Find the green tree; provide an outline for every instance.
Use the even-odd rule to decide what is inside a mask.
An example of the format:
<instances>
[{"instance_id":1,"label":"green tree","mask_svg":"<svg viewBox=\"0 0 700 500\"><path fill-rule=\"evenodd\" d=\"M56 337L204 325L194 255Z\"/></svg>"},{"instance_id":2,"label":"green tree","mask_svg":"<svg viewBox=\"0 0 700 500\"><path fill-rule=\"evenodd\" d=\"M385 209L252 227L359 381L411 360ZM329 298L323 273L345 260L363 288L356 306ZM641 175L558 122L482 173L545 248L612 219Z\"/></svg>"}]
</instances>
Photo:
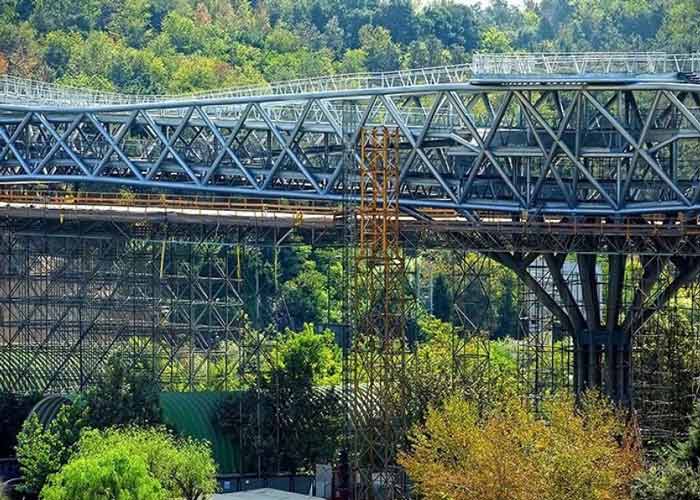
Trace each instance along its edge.
<instances>
[{"instance_id":1,"label":"green tree","mask_svg":"<svg viewBox=\"0 0 700 500\"><path fill-rule=\"evenodd\" d=\"M159 424L160 420L159 396L160 388L146 368L127 364L121 356L115 355L110 358L103 373L86 395L87 406L89 407L89 423L91 427L102 428L113 426L139 425L143 426Z\"/></svg>"},{"instance_id":2,"label":"green tree","mask_svg":"<svg viewBox=\"0 0 700 500\"><path fill-rule=\"evenodd\" d=\"M98 28L103 28L105 20L109 19L112 11L112 3L108 0L87 0L76 2L69 0L36 0L33 7L31 19L32 24L42 33L61 30L76 30L86 33Z\"/></svg>"},{"instance_id":3,"label":"green tree","mask_svg":"<svg viewBox=\"0 0 700 500\"><path fill-rule=\"evenodd\" d=\"M217 484L215 479L216 469L209 443L188 438L184 439L175 437L172 433L162 428L143 428L131 427L120 429L110 429L103 431L88 429L82 434L75 453L68 465L75 461L108 455L114 450L123 450L128 457L138 457L146 464L148 473L163 489L167 493L166 498L182 498L186 500L198 500L206 498L216 491Z\"/></svg>"},{"instance_id":4,"label":"green tree","mask_svg":"<svg viewBox=\"0 0 700 500\"><path fill-rule=\"evenodd\" d=\"M142 48L148 43L149 39L152 35L151 21L150 17L151 11L151 4L150 0L126 0L121 2L118 11L113 15L107 28L111 32L123 38L129 46L136 48Z\"/></svg>"},{"instance_id":5,"label":"green tree","mask_svg":"<svg viewBox=\"0 0 700 500\"><path fill-rule=\"evenodd\" d=\"M74 403L62 407L53 421L45 428L36 415L31 415L25 422L17 438L16 454L22 477L22 481L18 486L18 491L31 495L37 495L42 489L50 474L56 473L69 459L79 438L81 430L88 425L88 411L84 400L79 400Z\"/></svg>"},{"instance_id":6,"label":"green tree","mask_svg":"<svg viewBox=\"0 0 700 500\"><path fill-rule=\"evenodd\" d=\"M341 366L341 356L340 349L331 332L327 331L319 333L314 331L313 325L307 323L299 333L288 330L278 339L270 357L273 364L273 370L284 371L296 374L305 380L309 378L314 385L336 385L340 384Z\"/></svg>"},{"instance_id":7,"label":"green tree","mask_svg":"<svg viewBox=\"0 0 700 500\"><path fill-rule=\"evenodd\" d=\"M340 359L338 347L334 345L330 333L316 334L310 326L299 334L287 333L286 338L269 356L270 368L263 376L256 389L237 393L220 406L216 420L221 429L238 443L242 443L241 453L242 469L247 472L257 471L263 473L311 471L316 463L330 461L335 458L342 432L342 417L339 398L334 387L314 385L315 380L321 383L336 383L340 372Z\"/></svg>"},{"instance_id":8,"label":"green tree","mask_svg":"<svg viewBox=\"0 0 700 500\"><path fill-rule=\"evenodd\" d=\"M512 48L511 44L512 42L508 33L499 29L494 27L491 27L483 32L480 42L480 50L490 53L498 53L511 52Z\"/></svg>"},{"instance_id":9,"label":"green tree","mask_svg":"<svg viewBox=\"0 0 700 500\"><path fill-rule=\"evenodd\" d=\"M446 49L438 38L432 36L425 39L418 40L411 43L408 50L407 59L408 67L413 68L443 66L451 63L451 55L450 51Z\"/></svg>"},{"instance_id":10,"label":"green tree","mask_svg":"<svg viewBox=\"0 0 700 500\"><path fill-rule=\"evenodd\" d=\"M299 274L282 284L280 297L277 307L280 326L288 326L294 329L299 329L306 323L325 323L330 320L327 316L328 296L327 277L318 271L316 263L312 260L305 262Z\"/></svg>"},{"instance_id":11,"label":"green tree","mask_svg":"<svg viewBox=\"0 0 700 500\"><path fill-rule=\"evenodd\" d=\"M694 52L700 49L700 39L697 34L700 33L700 3L696 0L680 0L676 1L668 1L663 3L665 13L662 25L658 36L660 41L667 50L677 52Z\"/></svg>"},{"instance_id":12,"label":"green tree","mask_svg":"<svg viewBox=\"0 0 700 500\"><path fill-rule=\"evenodd\" d=\"M362 73L367 71L367 67L366 63L367 59L367 53L361 49L353 49L345 52L338 66L338 73L343 74Z\"/></svg>"},{"instance_id":13,"label":"green tree","mask_svg":"<svg viewBox=\"0 0 700 500\"><path fill-rule=\"evenodd\" d=\"M77 46L81 45L83 40L79 33L75 32L54 31L47 34L44 41L45 45L44 59L46 64L54 73L57 78L63 76L67 69L70 61L72 49Z\"/></svg>"},{"instance_id":14,"label":"green tree","mask_svg":"<svg viewBox=\"0 0 700 500\"><path fill-rule=\"evenodd\" d=\"M189 93L202 90L206 90L225 87L227 81L231 76L233 72L232 68L226 64L216 59L202 56L194 56L180 59L180 63L175 71L169 81L168 88L169 92L174 93Z\"/></svg>"},{"instance_id":15,"label":"green tree","mask_svg":"<svg viewBox=\"0 0 700 500\"><path fill-rule=\"evenodd\" d=\"M446 47L458 46L470 52L478 47L479 37L478 21L474 9L470 6L449 2L435 2L428 6L419 17L420 31L425 36L436 36Z\"/></svg>"},{"instance_id":16,"label":"green tree","mask_svg":"<svg viewBox=\"0 0 700 500\"><path fill-rule=\"evenodd\" d=\"M157 479L150 475L144 457L132 454L127 448L117 447L94 456L81 456L72 460L62 468L60 472L52 476L41 494L42 500L119 500L123 499L144 500L164 500L168 498L164 489Z\"/></svg>"},{"instance_id":17,"label":"green tree","mask_svg":"<svg viewBox=\"0 0 700 500\"><path fill-rule=\"evenodd\" d=\"M64 405L46 428L40 423L35 414L26 420L17 438L18 443L16 453L22 475L21 491L30 494L37 494L45 483L48 475L56 472L67 463L74 451L83 429L135 425L152 425L160 423L159 392L158 385L146 374L148 370L141 370L137 367L128 367L118 355L110 358L104 372L89 391L79 397L71 404Z\"/></svg>"},{"instance_id":18,"label":"green tree","mask_svg":"<svg viewBox=\"0 0 700 500\"><path fill-rule=\"evenodd\" d=\"M366 63L369 71L376 72L385 72L399 69L400 59L400 48L392 39L391 34L388 30L382 27L376 27L369 25L365 25L359 30L360 48L367 54Z\"/></svg>"}]
</instances>

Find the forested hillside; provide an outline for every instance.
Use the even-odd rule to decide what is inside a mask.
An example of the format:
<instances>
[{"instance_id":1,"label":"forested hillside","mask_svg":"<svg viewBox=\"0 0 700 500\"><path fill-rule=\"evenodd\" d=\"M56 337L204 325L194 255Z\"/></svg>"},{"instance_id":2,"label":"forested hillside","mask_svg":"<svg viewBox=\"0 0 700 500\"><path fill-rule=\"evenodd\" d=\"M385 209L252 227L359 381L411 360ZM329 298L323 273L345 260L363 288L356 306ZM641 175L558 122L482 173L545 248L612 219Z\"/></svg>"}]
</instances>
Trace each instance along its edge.
<instances>
[{"instance_id":1,"label":"forested hillside","mask_svg":"<svg viewBox=\"0 0 700 500\"><path fill-rule=\"evenodd\" d=\"M474 51L498 52L524 50L584 51L659 50L682 52L697 50L700 45L700 0L527 0L525 7L517 8L498 0L485 7L463 5L448 1L374 0L0 0L0 72L80 86L134 93L177 93L329 74L455 64L468 61Z\"/></svg>"}]
</instances>

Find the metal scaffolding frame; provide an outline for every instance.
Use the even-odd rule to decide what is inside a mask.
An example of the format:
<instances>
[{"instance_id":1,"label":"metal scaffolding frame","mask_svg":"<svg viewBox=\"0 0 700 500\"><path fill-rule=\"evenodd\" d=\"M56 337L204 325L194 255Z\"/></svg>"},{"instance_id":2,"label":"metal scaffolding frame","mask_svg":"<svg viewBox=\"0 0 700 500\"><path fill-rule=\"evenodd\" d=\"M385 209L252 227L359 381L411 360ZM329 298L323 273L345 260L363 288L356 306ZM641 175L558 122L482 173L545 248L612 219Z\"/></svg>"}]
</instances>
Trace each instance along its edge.
<instances>
[{"instance_id":1,"label":"metal scaffolding frame","mask_svg":"<svg viewBox=\"0 0 700 500\"><path fill-rule=\"evenodd\" d=\"M399 204L400 134L398 129L376 129L360 131L361 150L360 165L362 200L358 210L358 245L353 274L353 320L351 349L353 400L352 412L356 422L362 421L361 415L369 411L372 415L365 415L368 425L355 429L352 454L355 498L403 498L407 495L405 478L396 461L398 451L405 442L411 421L408 406L410 389L407 374L414 363L415 347L409 340L409 321L415 302L408 279L406 259L401 243L399 222L400 216ZM373 408L363 408L368 400L374 402Z\"/></svg>"},{"instance_id":2,"label":"metal scaffolding frame","mask_svg":"<svg viewBox=\"0 0 700 500\"><path fill-rule=\"evenodd\" d=\"M115 237L107 239L54 238L50 234L29 236L3 231L0 242L0 329L2 356L10 364L3 366L2 389L16 392L67 392L87 388L111 354L122 353L134 369L152 370L165 388L173 390L194 390L205 387L230 390L245 337L242 330L240 283L229 247L205 240L190 244L136 240Z\"/></svg>"}]
</instances>

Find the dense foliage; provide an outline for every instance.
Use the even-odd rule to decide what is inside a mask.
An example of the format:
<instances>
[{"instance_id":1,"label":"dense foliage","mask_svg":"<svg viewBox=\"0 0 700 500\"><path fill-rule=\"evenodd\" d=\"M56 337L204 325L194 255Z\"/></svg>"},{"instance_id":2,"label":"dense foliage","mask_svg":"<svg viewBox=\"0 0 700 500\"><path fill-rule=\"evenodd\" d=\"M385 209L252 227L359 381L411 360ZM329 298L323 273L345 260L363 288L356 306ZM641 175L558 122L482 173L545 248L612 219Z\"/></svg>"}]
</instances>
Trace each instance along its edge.
<instances>
[{"instance_id":1,"label":"dense foliage","mask_svg":"<svg viewBox=\"0 0 700 500\"><path fill-rule=\"evenodd\" d=\"M695 51L700 45L698 37L700 6L696 0L555 0L527 1L517 8L504 0L496 0L483 7L445 0L422 2L407 0L95 0L9 0L0 4L0 72L58 81L65 84L139 93L176 93L335 73L396 70L400 68L457 64L467 61L473 51L547 50L571 51L664 49L670 51Z\"/></svg>"},{"instance_id":2,"label":"dense foliage","mask_svg":"<svg viewBox=\"0 0 700 500\"><path fill-rule=\"evenodd\" d=\"M301 333L287 332L280 343L271 354L269 367L260 376L257 387L233 394L219 409L216 423L237 443L242 442L242 466L244 470L259 470L266 473L309 471L318 463L330 462L335 459L342 431L342 411L336 386L340 381L340 352L330 333L316 333L307 325Z\"/></svg>"},{"instance_id":3,"label":"dense foliage","mask_svg":"<svg viewBox=\"0 0 700 500\"><path fill-rule=\"evenodd\" d=\"M142 500L177 498L196 500L207 498L216 491L216 469L209 444L190 439L178 439L165 430L154 428L149 429L128 428L103 431L84 430L74 452L66 465L57 473L51 476L47 485L41 492L41 498L48 500L66 500L100 498L109 499L133 498Z\"/></svg>"},{"instance_id":4,"label":"dense foliage","mask_svg":"<svg viewBox=\"0 0 700 500\"><path fill-rule=\"evenodd\" d=\"M700 499L700 408L696 408L687 438L676 445L670 446L661 451L659 459L646 471L637 478L633 490L633 500L695 500Z\"/></svg>"},{"instance_id":5,"label":"dense foliage","mask_svg":"<svg viewBox=\"0 0 700 500\"><path fill-rule=\"evenodd\" d=\"M28 494L36 494L41 491L49 475L57 472L66 464L73 454L83 429L133 425L152 425L160 423L160 412L158 404L158 386L139 370L127 370L119 358L111 358L104 372L96 382L95 386L75 399L72 404L64 405L58 412L57 416L45 428L35 414L26 420L17 438L16 454L19 462L22 475L22 482L17 489ZM110 461L118 459L113 456Z\"/></svg>"},{"instance_id":6,"label":"dense foliage","mask_svg":"<svg viewBox=\"0 0 700 500\"><path fill-rule=\"evenodd\" d=\"M413 449L399 458L418 491L429 498L449 498L457 500L560 500L576 498L582 500L611 500L628 498L631 483L641 464L641 458L632 436L614 410L605 401L590 396L578 409L570 396L558 396L545 403L542 416L516 398L506 398L486 411L480 411L475 404L456 397L447 400L443 407L431 410L424 426L417 426L412 435Z\"/></svg>"}]
</instances>

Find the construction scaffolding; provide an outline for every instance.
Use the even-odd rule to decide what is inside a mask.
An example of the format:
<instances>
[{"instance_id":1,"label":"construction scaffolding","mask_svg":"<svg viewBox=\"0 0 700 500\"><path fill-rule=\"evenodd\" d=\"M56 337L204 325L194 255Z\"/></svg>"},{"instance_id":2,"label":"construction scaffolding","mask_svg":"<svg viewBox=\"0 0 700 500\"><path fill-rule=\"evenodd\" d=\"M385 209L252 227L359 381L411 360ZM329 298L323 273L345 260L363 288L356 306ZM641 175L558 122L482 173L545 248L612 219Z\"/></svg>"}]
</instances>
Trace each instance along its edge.
<instances>
[{"instance_id":1,"label":"construction scaffolding","mask_svg":"<svg viewBox=\"0 0 700 500\"><path fill-rule=\"evenodd\" d=\"M353 334L351 351L354 422L363 422L363 428L355 427L353 453L354 494L356 498L402 498L405 494L405 482L403 474L396 464L397 451L405 441L410 421L407 407L409 386L407 377L415 352L409 341L408 325L412 307L411 288L407 280L406 261L400 239L399 183L400 137L398 130L382 129L362 130L360 138L361 144L360 179L362 196L358 214L358 244L353 283ZM365 407L369 401L372 408Z\"/></svg>"},{"instance_id":2,"label":"construction scaffolding","mask_svg":"<svg viewBox=\"0 0 700 500\"><path fill-rule=\"evenodd\" d=\"M3 232L0 242L0 354L3 359L3 376L0 380L3 390L18 392L62 393L80 390L90 385L110 356L118 353L128 360L133 369L151 370L166 389L172 390L225 389L235 387L241 353L245 344L242 328L242 303L235 256L231 247L211 241L202 241L191 244L146 241L118 238L91 240L47 236L39 237Z\"/></svg>"}]
</instances>

